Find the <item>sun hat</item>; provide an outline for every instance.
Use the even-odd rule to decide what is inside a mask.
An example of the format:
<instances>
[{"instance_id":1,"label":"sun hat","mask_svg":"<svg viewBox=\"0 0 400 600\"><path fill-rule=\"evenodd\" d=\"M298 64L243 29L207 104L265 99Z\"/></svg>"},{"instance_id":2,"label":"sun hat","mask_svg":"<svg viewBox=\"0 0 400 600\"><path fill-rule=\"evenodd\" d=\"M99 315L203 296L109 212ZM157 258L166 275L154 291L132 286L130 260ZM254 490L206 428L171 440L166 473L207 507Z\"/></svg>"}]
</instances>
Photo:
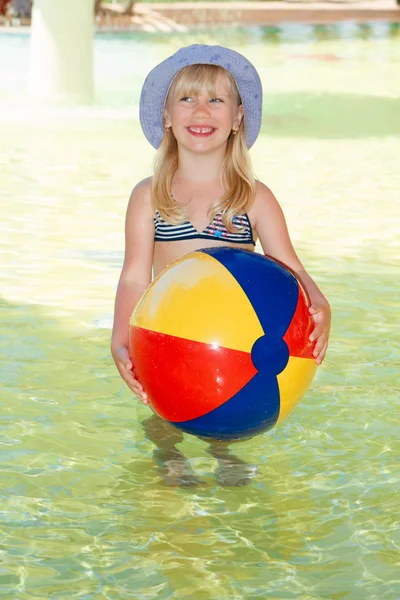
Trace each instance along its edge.
<instances>
[{"instance_id":1,"label":"sun hat","mask_svg":"<svg viewBox=\"0 0 400 600\"><path fill-rule=\"evenodd\" d=\"M177 73L188 65L203 64L217 65L226 69L236 82L244 109L244 124L247 144L249 148L253 145L258 136L261 127L262 105L262 86L260 78L255 68L249 60L239 53L231 49L216 45L212 46L196 44L182 48L152 69L145 80L141 93L139 112L140 123L147 139L155 148L159 147L164 135L164 109L167 95L173 80Z\"/></svg>"}]
</instances>

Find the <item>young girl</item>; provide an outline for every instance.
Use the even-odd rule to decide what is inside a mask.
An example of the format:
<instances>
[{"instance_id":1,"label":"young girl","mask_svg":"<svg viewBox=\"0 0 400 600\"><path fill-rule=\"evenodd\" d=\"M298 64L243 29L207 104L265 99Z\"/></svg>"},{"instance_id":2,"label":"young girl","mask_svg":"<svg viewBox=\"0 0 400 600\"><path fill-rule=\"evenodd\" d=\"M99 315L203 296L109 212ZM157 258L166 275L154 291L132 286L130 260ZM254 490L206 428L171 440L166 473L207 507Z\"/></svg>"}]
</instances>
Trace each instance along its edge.
<instances>
[{"instance_id":1,"label":"young girl","mask_svg":"<svg viewBox=\"0 0 400 600\"><path fill-rule=\"evenodd\" d=\"M257 138L261 126L262 90L260 79L253 65L238 52L218 46L193 45L181 49L150 72L143 86L140 103L140 120L145 135L152 145L158 149L153 177L141 181L132 191L126 215L126 241L125 258L117 290L111 350L120 375L134 393L145 404L149 403L146 392L135 378L134 369L128 354L128 323L134 307L154 276L185 253L211 246L227 246L253 250L258 239L265 254L275 258L295 272L310 297L310 312L316 325L309 339L316 340L314 354L317 365L323 361L327 349L330 324L330 310L328 302L302 265L293 248L282 211L271 190L253 177L248 150ZM151 420L149 437L155 441L164 439L165 455L176 452L174 430L156 418ZM227 456L226 451L214 447L213 454L223 461Z\"/></svg>"}]
</instances>

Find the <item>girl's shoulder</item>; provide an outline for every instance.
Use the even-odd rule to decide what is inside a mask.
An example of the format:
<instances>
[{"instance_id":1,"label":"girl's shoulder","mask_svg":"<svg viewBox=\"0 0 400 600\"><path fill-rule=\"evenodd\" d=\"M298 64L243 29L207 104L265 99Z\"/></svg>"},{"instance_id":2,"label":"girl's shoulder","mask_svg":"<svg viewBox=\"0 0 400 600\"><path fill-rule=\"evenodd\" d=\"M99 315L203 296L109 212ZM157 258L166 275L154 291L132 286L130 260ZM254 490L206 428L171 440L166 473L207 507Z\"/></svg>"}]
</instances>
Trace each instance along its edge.
<instances>
[{"instance_id":1,"label":"girl's shoulder","mask_svg":"<svg viewBox=\"0 0 400 600\"><path fill-rule=\"evenodd\" d=\"M259 214L273 209L279 206L278 202L275 196L269 187L262 182L256 179L256 191L253 205L251 211L255 218Z\"/></svg>"},{"instance_id":2,"label":"girl's shoulder","mask_svg":"<svg viewBox=\"0 0 400 600\"><path fill-rule=\"evenodd\" d=\"M131 213L136 214L137 212L144 213L148 215L153 214L152 201L152 177L149 177L142 180L136 184L132 191L130 195L127 212L128 218Z\"/></svg>"},{"instance_id":3,"label":"girl's shoulder","mask_svg":"<svg viewBox=\"0 0 400 600\"><path fill-rule=\"evenodd\" d=\"M130 196L130 202L136 203L139 202L151 203L152 187L152 177L147 177L138 182L133 189Z\"/></svg>"},{"instance_id":4,"label":"girl's shoulder","mask_svg":"<svg viewBox=\"0 0 400 600\"><path fill-rule=\"evenodd\" d=\"M131 192L128 204L126 217L128 222L132 222L134 220L140 222L144 219L145 221L153 219L152 196L152 178L148 177L137 183Z\"/></svg>"}]
</instances>

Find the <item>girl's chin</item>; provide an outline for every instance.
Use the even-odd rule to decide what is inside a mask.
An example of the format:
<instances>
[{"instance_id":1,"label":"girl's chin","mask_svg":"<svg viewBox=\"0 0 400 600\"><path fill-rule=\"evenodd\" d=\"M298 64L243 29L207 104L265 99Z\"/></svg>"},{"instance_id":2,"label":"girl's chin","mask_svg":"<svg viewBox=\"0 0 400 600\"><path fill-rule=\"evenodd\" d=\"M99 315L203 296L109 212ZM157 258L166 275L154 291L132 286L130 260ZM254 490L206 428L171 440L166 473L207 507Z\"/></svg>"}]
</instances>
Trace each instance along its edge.
<instances>
[{"instance_id":1,"label":"girl's chin","mask_svg":"<svg viewBox=\"0 0 400 600\"><path fill-rule=\"evenodd\" d=\"M213 152L226 149L227 140L219 139L211 137L206 138L194 137L186 138L180 140L177 138L178 145L193 151L200 152Z\"/></svg>"},{"instance_id":2,"label":"girl's chin","mask_svg":"<svg viewBox=\"0 0 400 600\"><path fill-rule=\"evenodd\" d=\"M194 144L181 144L185 149L196 154L200 154L207 155L205 154L225 153L226 147L226 143L218 145Z\"/></svg>"}]
</instances>

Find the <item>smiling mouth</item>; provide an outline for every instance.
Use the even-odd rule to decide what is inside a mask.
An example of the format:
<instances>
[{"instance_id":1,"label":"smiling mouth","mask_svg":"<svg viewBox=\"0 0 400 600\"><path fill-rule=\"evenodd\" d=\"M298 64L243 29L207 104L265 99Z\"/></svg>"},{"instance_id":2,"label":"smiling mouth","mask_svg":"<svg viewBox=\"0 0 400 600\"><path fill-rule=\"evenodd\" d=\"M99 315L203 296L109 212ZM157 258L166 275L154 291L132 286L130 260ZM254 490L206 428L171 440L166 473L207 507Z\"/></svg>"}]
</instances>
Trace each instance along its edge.
<instances>
[{"instance_id":1,"label":"smiling mouth","mask_svg":"<svg viewBox=\"0 0 400 600\"><path fill-rule=\"evenodd\" d=\"M216 129L212 127L201 127L191 126L186 128L189 133L196 136L201 136L205 137L209 136L214 133Z\"/></svg>"}]
</instances>

